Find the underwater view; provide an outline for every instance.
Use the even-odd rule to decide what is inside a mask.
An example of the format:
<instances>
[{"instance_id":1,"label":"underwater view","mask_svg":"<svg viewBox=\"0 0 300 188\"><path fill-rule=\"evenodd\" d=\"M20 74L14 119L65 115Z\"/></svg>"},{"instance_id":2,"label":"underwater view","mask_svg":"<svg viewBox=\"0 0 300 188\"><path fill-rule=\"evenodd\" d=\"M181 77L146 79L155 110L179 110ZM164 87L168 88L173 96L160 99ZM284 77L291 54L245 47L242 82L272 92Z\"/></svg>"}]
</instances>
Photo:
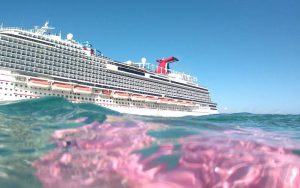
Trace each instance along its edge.
<instances>
[{"instance_id":1,"label":"underwater view","mask_svg":"<svg viewBox=\"0 0 300 188\"><path fill-rule=\"evenodd\" d=\"M300 188L300 115L262 115L245 113L233 114L223 114L193 117L170 118L137 116L118 113L96 105L79 103L75 104L58 97L45 97L45 98L6 103L1 103L0 108L0 187L15 187L36 188L40 187L73 188L82 187L127 188L194 188L269 187L278 188L282 187L295 188Z\"/></svg>"}]
</instances>

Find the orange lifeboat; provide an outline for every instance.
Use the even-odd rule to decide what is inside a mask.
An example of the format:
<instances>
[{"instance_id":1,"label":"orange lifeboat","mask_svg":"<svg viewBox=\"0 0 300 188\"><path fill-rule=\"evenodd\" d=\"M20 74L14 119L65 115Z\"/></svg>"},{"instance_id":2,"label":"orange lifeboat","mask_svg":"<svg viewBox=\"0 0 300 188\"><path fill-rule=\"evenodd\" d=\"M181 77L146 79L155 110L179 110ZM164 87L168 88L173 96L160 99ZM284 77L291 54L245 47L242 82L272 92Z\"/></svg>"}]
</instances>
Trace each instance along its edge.
<instances>
[{"instance_id":1,"label":"orange lifeboat","mask_svg":"<svg viewBox=\"0 0 300 188\"><path fill-rule=\"evenodd\" d=\"M186 102L179 100L177 101L177 105L181 105L182 106L186 105Z\"/></svg>"},{"instance_id":2,"label":"orange lifeboat","mask_svg":"<svg viewBox=\"0 0 300 188\"><path fill-rule=\"evenodd\" d=\"M168 103L171 104L175 104L176 106L177 102L175 99L168 99Z\"/></svg>"},{"instance_id":3,"label":"orange lifeboat","mask_svg":"<svg viewBox=\"0 0 300 188\"><path fill-rule=\"evenodd\" d=\"M50 88L50 83L46 80L37 79L33 78L30 78L28 81L28 86L31 87L47 88Z\"/></svg>"},{"instance_id":4,"label":"orange lifeboat","mask_svg":"<svg viewBox=\"0 0 300 188\"><path fill-rule=\"evenodd\" d=\"M158 98L157 101L158 103L167 104L169 103L169 99L161 97L162 98Z\"/></svg>"},{"instance_id":5,"label":"orange lifeboat","mask_svg":"<svg viewBox=\"0 0 300 188\"><path fill-rule=\"evenodd\" d=\"M157 102L158 98L159 97L153 96L147 96L145 100L147 102Z\"/></svg>"},{"instance_id":6,"label":"orange lifeboat","mask_svg":"<svg viewBox=\"0 0 300 188\"><path fill-rule=\"evenodd\" d=\"M179 100L181 101L178 100L177 103L177 105L188 106L193 106L193 103L190 101L183 101Z\"/></svg>"},{"instance_id":7,"label":"orange lifeboat","mask_svg":"<svg viewBox=\"0 0 300 188\"><path fill-rule=\"evenodd\" d=\"M73 85L64 83L54 82L52 85L52 90L67 91L71 91L73 89Z\"/></svg>"},{"instance_id":8,"label":"orange lifeboat","mask_svg":"<svg viewBox=\"0 0 300 188\"><path fill-rule=\"evenodd\" d=\"M113 93L112 92L111 90L102 90L101 93L102 95L109 96Z\"/></svg>"},{"instance_id":9,"label":"orange lifeboat","mask_svg":"<svg viewBox=\"0 0 300 188\"><path fill-rule=\"evenodd\" d=\"M132 94L131 97L132 100L135 101L145 101L145 97L146 98L144 95L138 94Z\"/></svg>"},{"instance_id":10,"label":"orange lifeboat","mask_svg":"<svg viewBox=\"0 0 300 188\"><path fill-rule=\"evenodd\" d=\"M92 88L85 86L75 86L73 90L74 93L77 93L90 94L92 93Z\"/></svg>"},{"instance_id":11,"label":"orange lifeboat","mask_svg":"<svg viewBox=\"0 0 300 188\"><path fill-rule=\"evenodd\" d=\"M193 102L190 101L186 101L184 102L186 106L193 106Z\"/></svg>"},{"instance_id":12,"label":"orange lifeboat","mask_svg":"<svg viewBox=\"0 0 300 188\"><path fill-rule=\"evenodd\" d=\"M113 93L113 97L115 98L124 99L128 99L130 97L129 93L125 92L116 91Z\"/></svg>"}]
</instances>

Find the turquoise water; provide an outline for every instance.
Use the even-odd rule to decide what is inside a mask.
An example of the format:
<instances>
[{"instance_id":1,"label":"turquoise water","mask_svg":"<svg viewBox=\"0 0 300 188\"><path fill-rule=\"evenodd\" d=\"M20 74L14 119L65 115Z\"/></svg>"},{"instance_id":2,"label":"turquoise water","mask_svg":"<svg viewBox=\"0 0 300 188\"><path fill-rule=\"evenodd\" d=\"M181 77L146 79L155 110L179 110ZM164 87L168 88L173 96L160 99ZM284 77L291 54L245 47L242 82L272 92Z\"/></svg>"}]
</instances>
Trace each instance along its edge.
<instances>
[{"instance_id":1,"label":"turquoise water","mask_svg":"<svg viewBox=\"0 0 300 188\"><path fill-rule=\"evenodd\" d=\"M196 117L169 118L153 117L144 117L120 114L92 104L73 104L62 98L48 97L44 98L3 104L0 105L0 187L148 187L294 187L300 187L300 115L260 115L244 113L236 114L224 114Z\"/></svg>"}]
</instances>

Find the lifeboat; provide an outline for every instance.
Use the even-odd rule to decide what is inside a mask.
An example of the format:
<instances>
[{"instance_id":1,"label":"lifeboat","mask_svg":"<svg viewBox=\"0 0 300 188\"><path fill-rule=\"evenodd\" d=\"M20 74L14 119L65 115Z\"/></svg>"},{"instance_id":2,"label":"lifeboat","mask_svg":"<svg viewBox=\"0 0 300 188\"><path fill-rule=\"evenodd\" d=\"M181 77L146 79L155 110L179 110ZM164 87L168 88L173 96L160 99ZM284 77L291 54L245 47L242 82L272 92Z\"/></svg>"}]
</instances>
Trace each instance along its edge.
<instances>
[{"instance_id":1,"label":"lifeboat","mask_svg":"<svg viewBox=\"0 0 300 188\"><path fill-rule=\"evenodd\" d=\"M193 106L193 102L190 101L186 101L184 102L186 106Z\"/></svg>"},{"instance_id":2,"label":"lifeboat","mask_svg":"<svg viewBox=\"0 0 300 188\"><path fill-rule=\"evenodd\" d=\"M176 105L177 103L178 102L174 99L168 99L168 104L172 104Z\"/></svg>"},{"instance_id":3,"label":"lifeboat","mask_svg":"<svg viewBox=\"0 0 300 188\"><path fill-rule=\"evenodd\" d=\"M90 94L92 93L92 88L85 86L75 86L73 90L74 93L77 93Z\"/></svg>"},{"instance_id":4,"label":"lifeboat","mask_svg":"<svg viewBox=\"0 0 300 188\"><path fill-rule=\"evenodd\" d=\"M52 90L67 91L72 91L73 87L73 85L64 83L54 82L52 85Z\"/></svg>"},{"instance_id":5,"label":"lifeboat","mask_svg":"<svg viewBox=\"0 0 300 188\"><path fill-rule=\"evenodd\" d=\"M132 100L135 101L145 101L145 97L146 98L144 95L138 94L132 94L131 97Z\"/></svg>"},{"instance_id":6,"label":"lifeboat","mask_svg":"<svg viewBox=\"0 0 300 188\"><path fill-rule=\"evenodd\" d=\"M145 100L147 102L157 102L158 98L159 97L153 96L147 96Z\"/></svg>"},{"instance_id":7,"label":"lifeboat","mask_svg":"<svg viewBox=\"0 0 300 188\"><path fill-rule=\"evenodd\" d=\"M33 78L30 78L28 81L27 85L30 87L34 87L45 88L50 88L50 83L46 80L37 79Z\"/></svg>"},{"instance_id":8,"label":"lifeboat","mask_svg":"<svg viewBox=\"0 0 300 188\"><path fill-rule=\"evenodd\" d=\"M161 97L163 98L158 98L157 101L158 103L167 104L169 103L169 99L165 98Z\"/></svg>"},{"instance_id":9,"label":"lifeboat","mask_svg":"<svg viewBox=\"0 0 300 188\"><path fill-rule=\"evenodd\" d=\"M184 106L186 103L186 102L178 100L177 102L177 106L178 105Z\"/></svg>"},{"instance_id":10,"label":"lifeboat","mask_svg":"<svg viewBox=\"0 0 300 188\"><path fill-rule=\"evenodd\" d=\"M113 93L112 92L111 90L103 90L102 89L101 94L105 96L109 96Z\"/></svg>"},{"instance_id":11,"label":"lifeboat","mask_svg":"<svg viewBox=\"0 0 300 188\"><path fill-rule=\"evenodd\" d=\"M193 106L193 103L190 101L177 101L177 105L188 106Z\"/></svg>"},{"instance_id":12,"label":"lifeboat","mask_svg":"<svg viewBox=\"0 0 300 188\"><path fill-rule=\"evenodd\" d=\"M127 99L131 96L128 94L130 93L117 91L113 93L113 97L116 98L123 99Z\"/></svg>"}]
</instances>

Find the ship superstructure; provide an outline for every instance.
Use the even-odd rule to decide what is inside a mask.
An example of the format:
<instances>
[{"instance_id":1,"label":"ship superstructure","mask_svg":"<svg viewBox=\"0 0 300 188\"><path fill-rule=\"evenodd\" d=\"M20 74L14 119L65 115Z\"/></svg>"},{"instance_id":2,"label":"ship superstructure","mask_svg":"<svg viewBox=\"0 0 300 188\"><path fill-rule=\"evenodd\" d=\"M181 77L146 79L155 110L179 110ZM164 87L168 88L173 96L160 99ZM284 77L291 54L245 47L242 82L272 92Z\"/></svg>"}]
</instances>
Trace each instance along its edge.
<instances>
[{"instance_id":1,"label":"ship superstructure","mask_svg":"<svg viewBox=\"0 0 300 188\"><path fill-rule=\"evenodd\" d=\"M145 57L138 63L128 61L124 63L116 61L102 55L102 53L93 48L91 44L87 43L80 43L75 41L72 34L68 34L66 40L59 35L49 33L50 29L47 22L43 27L36 27L31 30L26 30L18 28L0 28L0 101L8 101L24 99L37 98L45 96L57 96L64 97L73 102L91 102L120 112L143 115L168 116L203 115L218 113L216 104L211 101L208 89L197 84L197 79L189 75L173 71L169 67L170 64L179 60L173 57L157 60L158 66L147 63Z\"/></svg>"}]
</instances>

